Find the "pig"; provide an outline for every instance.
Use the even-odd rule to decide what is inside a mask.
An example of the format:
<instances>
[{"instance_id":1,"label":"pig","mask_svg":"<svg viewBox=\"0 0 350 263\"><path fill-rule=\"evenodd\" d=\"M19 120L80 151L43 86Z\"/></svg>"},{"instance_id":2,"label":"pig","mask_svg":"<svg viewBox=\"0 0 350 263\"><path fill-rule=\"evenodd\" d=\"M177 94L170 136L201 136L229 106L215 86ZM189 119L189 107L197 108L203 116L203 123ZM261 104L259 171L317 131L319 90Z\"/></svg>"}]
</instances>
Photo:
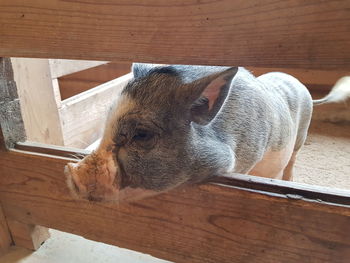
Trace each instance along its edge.
<instances>
[{"instance_id":1,"label":"pig","mask_svg":"<svg viewBox=\"0 0 350 263\"><path fill-rule=\"evenodd\" d=\"M92 201L132 201L169 190L182 185L193 184L222 175L238 173L277 179L291 180L293 176L293 168L298 152L304 144L312 115L313 105L342 101L350 96L350 77L345 77L338 81L329 94L325 98L313 101L310 94L304 85L295 78L287 74L275 72L256 77L243 67L198 66L172 65L158 65L135 63L132 67L133 77L123 89L109 112L103 136L97 149L77 163L68 163L65 169L68 186L75 197Z\"/></svg>"}]
</instances>

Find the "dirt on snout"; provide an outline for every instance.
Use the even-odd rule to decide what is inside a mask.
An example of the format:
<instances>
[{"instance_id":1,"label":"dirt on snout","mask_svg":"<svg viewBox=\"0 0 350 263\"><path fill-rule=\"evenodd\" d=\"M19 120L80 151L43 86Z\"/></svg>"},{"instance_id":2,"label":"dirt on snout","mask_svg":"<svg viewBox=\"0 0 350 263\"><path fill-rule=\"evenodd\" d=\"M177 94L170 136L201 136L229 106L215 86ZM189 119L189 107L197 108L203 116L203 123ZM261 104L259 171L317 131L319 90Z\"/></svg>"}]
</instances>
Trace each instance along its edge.
<instances>
[{"instance_id":1,"label":"dirt on snout","mask_svg":"<svg viewBox=\"0 0 350 263\"><path fill-rule=\"evenodd\" d=\"M293 181L316 185L346 189L350 189L350 121L342 121L335 123L319 120L313 120L311 124L307 141L299 153L296 163Z\"/></svg>"}]
</instances>

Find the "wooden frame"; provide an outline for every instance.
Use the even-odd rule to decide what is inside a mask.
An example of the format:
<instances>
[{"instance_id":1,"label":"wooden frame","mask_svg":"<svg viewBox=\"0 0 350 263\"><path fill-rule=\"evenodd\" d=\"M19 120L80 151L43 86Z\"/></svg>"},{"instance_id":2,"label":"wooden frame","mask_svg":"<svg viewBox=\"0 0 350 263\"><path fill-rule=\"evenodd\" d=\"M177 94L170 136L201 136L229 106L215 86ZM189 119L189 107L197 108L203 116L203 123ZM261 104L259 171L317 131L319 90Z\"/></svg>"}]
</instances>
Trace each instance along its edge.
<instances>
[{"instance_id":1,"label":"wooden frame","mask_svg":"<svg viewBox=\"0 0 350 263\"><path fill-rule=\"evenodd\" d=\"M22 0L3 0L0 5L0 22L3 26L0 42L0 55L5 56L87 59L106 61L127 61L192 64L230 65L327 69L345 69L350 67L350 53L346 52L350 44L349 25L349 11L350 4L348 0L300 2L293 0L210 1L203 2L180 0L167 2L156 0L147 5L137 1L85 1L32 1L24 5Z\"/></svg>"},{"instance_id":2,"label":"wooden frame","mask_svg":"<svg viewBox=\"0 0 350 263\"><path fill-rule=\"evenodd\" d=\"M175 190L152 198L130 204L109 205L72 200L65 185L65 179L62 172L64 166L70 159L56 156L13 150L1 156L0 161L3 175L0 179L0 195L5 213L9 219L15 219L26 224L38 224L81 235L88 238L151 254L155 256L179 262L203 262L204 257L209 262L279 262L283 257L283 262L298 262L305 260L312 262L345 262L350 252L350 199L349 192L333 191L329 189L271 180L245 177L235 178L225 178L219 183ZM34 172L28 171L29 164L36 168Z\"/></svg>"},{"instance_id":3,"label":"wooden frame","mask_svg":"<svg viewBox=\"0 0 350 263\"><path fill-rule=\"evenodd\" d=\"M62 128L64 131L64 145L71 147L85 147L101 137L105 119L113 100L117 98L119 92L123 86L125 86L131 77L131 73L101 85L97 87L67 99L63 101L59 110L61 118L65 122L62 122ZM81 139L88 138L92 141L88 142ZM95 127L101 127L101 130L96 130Z\"/></svg>"},{"instance_id":4,"label":"wooden frame","mask_svg":"<svg viewBox=\"0 0 350 263\"><path fill-rule=\"evenodd\" d=\"M167 193L130 204L103 204L72 200L68 192L62 169L69 159L69 150L64 149L66 157L62 157L58 148L41 147L46 153L34 150L39 146L22 145L22 150L14 149L14 143L24 138L18 100L13 89L13 78L8 60L2 59L0 65L1 100L0 165L0 201L7 221L15 221L28 226L40 225L74 233L96 240L147 253L161 258L183 262L348 262L350 255L350 197L348 192L273 180L247 177L219 178L217 182L173 190ZM191 64L236 64L254 66L350 70L349 1L318 1L303 3L294 0L282 1L229 1L198 3L154 1L152 5L143 6L136 2L110 1L67 2L55 1L40 1L28 3L25 7L20 0L0 3L0 22L4 25L0 42L0 56L17 56L74 58L157 62ZM0 236L1 244L6 243L9 238ZM9 106L18 111L9 111ZM74 37L79 31L79 39ZM6 151L5 144L11 148ZM34 36L32 32L41 32ZM98 26L92 23L98 21Z\"/></svg>"},{"instance_id":5,"label":"wooden frame","mask_svg":"<svg viewBox=\"0 0 350 263\"><path fill-rule=\"evenodd\" d=\"M37 142L63 146L83 148L89 145L100 137L104 123L104 118L112 102L116 97L120 89L129 79L130 75L124 76L110 81L66 99L62 101L59 85L59 77L86 69L98 65L106 64L106 62L63 60L45 59L11 58L15 82L16 82L26 134L27 140ZM94 127L102 127L99 130ZM125 70L126 66L120 68ZM82 123L82 116L84 120Z\"/></svg>"},{"instance_id":6,"label":"wooden frame","mask_svg":"<svg viewBox=\"0 0 350 263\"><path fill-rule=\"evenodd\" d=\"M115 62L108 62L110 63L99 65L99 66L72 73L73 74L66 75L59 77L57 82L59 86L61 98L63 101L66 99L90 89L96 87L100 86L102 84L122 76L131 72L131 63ZM77 60L73 60L75 64Z\"/></svg>"}]
</instances>

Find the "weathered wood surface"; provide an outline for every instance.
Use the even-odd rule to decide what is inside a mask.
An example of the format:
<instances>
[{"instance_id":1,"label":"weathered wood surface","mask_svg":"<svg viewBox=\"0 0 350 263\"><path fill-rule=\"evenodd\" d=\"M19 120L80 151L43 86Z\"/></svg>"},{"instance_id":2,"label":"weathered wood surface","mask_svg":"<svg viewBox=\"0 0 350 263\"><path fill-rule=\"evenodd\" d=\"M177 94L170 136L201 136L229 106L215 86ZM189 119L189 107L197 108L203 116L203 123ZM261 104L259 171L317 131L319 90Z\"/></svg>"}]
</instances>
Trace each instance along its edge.
<instances>
[{"instance_id":1,"label":"weathered wood surface","mask_svg":"<svg viewBox=\"0 0 350 263\"><path fill-rule=\"evenodd\" d=\"M14 79L16 83L21 106L20 105L26 132L27 140L57 145L64 145L64 140L56 97L57 97L57 90L54 89L48 59L11 58L14 75Z\"/></svg>"},{"instance_id":2,"label":"weathered wood surface","mask_svg":"<svg viewBox=\"0 0 350 263\"><path fill-rule=\"evenodd\" d=\"M7 221L3 212L1 205L0 206L0 255L1 255L7 252L12 242L12 240L8 227Z\"/></svg>"},{"instance_id":3,"label":"weathered wood surface","mask_svg":"<svg viewBox=\"0 0 350 263\"><path fill-rule=\"evenodd\" d=\"M128 74L121 77L84 92L63 101L59 110L60 116L63 121L62 126L65 146L72 147L85 148L93 142L101 137L105 125L105 121L109 109L118 96L122 88L125 86L132 76L132 74Z\"/></svg>"},{"instance_id":4,"label":"weathered wood surface","mask_svg":"<svg viewBox=\"0 0 350 263\"><path fill-rule=\"evenodd\" d=\"M48 228L36 225L22 223L15 220L8 220L8 223L14 243L17 246L26 248L32 250L37 250L50 236L48 229Z\"/></svg>"},{"instance_id":5,"label":"weathered wood surface","mask_svg":"<svg viewBox=\"0 0 350 263\"><path fill-rule=\"evenodd\" d=\"M0 122L1 126L0 137L0 149L5 147L13 147L16 142L20 141L24 141L26 137L25 132L24 125L21 113L20 107L20 103L17 92L16 84L14 81L11 60L7 58L0 58ZM3 144L3 140L5 140L5 145Z\"/></svg>"},{"instance_id":6,"label":"weathered wood surface","mask_svg":"<svg viewBox=\"0 0 350 263\"><path fill-rule=\"evenodd\" d=\"M341 69L350 68L350 1L315 0L311 1L285 0L218 1L174 0L169 1L153 0L151 2L98 0L74 1L43 0L24 2L20 0L2 0L0 4L0 56L16 56L79 59L152 62L164 63L259 66L305 68Z\"/></svg>"},{"instance_id":7,"label":"weathered wood surface","mask_svg":"<svg viewBox=\"0 0 350 263\"><path fill-rule=\"evenodd\" d=\"M127 204L103 204L72 200L66 187L63 169L66 159L16 152L0 154L0 171L4 176L0 176L0 195L6 215L10 218L26 224L38 224L85 236L85 237L131 249L178 262L241 262L258 263L277 262L348 262L350 255L350 206L328 204L305 198L289 198L284 194L268 194L264 191L248 190L242 185L237 187L214 185L205 185L180 189L138 202Z\"/></svg>"}]
</instances>

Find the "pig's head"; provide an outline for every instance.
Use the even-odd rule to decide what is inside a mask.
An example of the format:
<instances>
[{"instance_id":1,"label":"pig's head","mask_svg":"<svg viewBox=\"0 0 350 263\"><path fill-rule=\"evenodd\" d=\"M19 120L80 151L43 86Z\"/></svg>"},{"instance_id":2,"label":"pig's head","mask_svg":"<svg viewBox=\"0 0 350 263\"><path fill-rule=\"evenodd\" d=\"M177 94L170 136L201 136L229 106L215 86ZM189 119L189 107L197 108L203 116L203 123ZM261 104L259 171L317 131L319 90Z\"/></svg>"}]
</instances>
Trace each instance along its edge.
<instances>
[{"instance_id":1,"label":"pig's head","mask_svg":"<svg viewBox=\"0 0 350 263\"><path fill-rule=\"evenodd\" d=\"M212 122L220 122L217 117L227 96L231 82L238 68L193 66L155 66L147 64L133 64L133 70L134 78L128 83L110 111L101 144L95 151L76 164L71 163L67 165L66 172L70 189L76 195L83 198L96 201L109 201L132 200L171 189L187 182L198 182L209 177L232 169L235 161L232 152L225 142L227 138L212 127Z\"/></svg>"}]
</instances>

